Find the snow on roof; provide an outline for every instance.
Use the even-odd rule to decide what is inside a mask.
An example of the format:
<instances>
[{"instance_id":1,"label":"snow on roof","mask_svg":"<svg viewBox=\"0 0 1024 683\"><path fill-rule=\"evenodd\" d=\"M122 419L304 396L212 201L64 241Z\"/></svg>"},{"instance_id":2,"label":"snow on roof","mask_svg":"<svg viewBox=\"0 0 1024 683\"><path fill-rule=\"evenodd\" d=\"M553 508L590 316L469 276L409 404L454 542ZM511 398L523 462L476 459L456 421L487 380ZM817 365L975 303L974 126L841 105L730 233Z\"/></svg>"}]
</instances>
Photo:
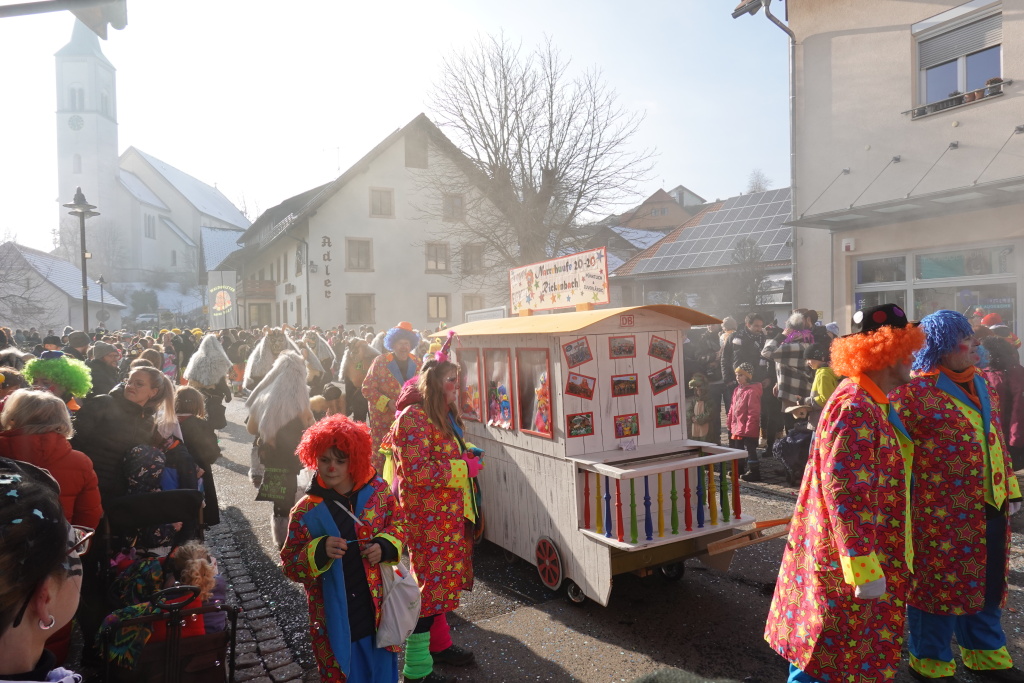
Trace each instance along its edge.
<instances>
[{"instance_id":1,"label":"snow on roof","mask_svg":"<svg viewBox=\"0 0 1024 683\"><path fill-rule=\"evenodd\" d=\"M81 298L82 271L72 264L54 256L21 245L13 244L25 260L39 275L70 297L77 300ZM101 287L90 279L88 283L88 292L87 297L89 301L100 303L101 301L107 305L122 308L127 306L120 301L106 288L101 292Z\"/></svg>"},{"instance_id":2,"label":"snow on roof","mask_svg":"<svg viewBox=\"0 0 1024 683\"><path fill-rule=\"evenodd\" d=\"M200 212L241 228L247 228L251 222L216 188L211 186L164 162L135 148L138 153Z\"/></svg>"},{"instance_id":3,"label":"snow on roof","mask_svg":"<svg viewBox=\"0 0 1024 683\"><path fill-rule=\"evenodd\" d=\"M119 169L119 179L121 183L136 200L153 206L159 209L169 211L169 209L159 198L138 176L124 169Z\"/></svg>"},{"instance_id":4,"label":"snow on roof","mask_svg":"<svg viewBox=\"0 0 1024 683\"><path fill-rule=\"evenodd\" d=\"M182 242L188 246L193 248L197 246L195 242L179 227L169 218L161 216L162 222L176 234Z\"/></svg>"},{"instance_id":5,"label":"snow on roof","mask_svg":"<svg viewBox=\"0 0 1024 683\"><path fill-rule=\"evenodd\" d=\"M241 248L237 243L238 239L244 234L244 230L235 230L203 226L201 230L201 239L204 262L204 269L208 271L216 270L220 263L230 255Z\"/></svg>"},{"instance_id":6,"label":"snow on roof","mask_svg":"<svg viewBox=\"0 0 1024 683\"><path fill-rule=\"evenodd\" d=\"M645 249L664 237L666 233L661 231L651 230L643 230L619 226L610 228L616 234L627 241L634 246L640 249Z\"/></svg>"}]
</instances>

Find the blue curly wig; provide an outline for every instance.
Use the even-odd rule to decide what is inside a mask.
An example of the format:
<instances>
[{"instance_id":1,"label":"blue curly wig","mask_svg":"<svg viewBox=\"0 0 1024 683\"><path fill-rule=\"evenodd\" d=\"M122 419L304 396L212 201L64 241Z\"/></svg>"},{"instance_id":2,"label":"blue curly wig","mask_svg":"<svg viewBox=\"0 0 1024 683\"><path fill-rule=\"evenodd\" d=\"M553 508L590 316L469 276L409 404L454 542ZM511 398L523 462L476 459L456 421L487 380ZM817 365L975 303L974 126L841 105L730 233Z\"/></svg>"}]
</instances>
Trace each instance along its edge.
<instances>
[{"instance_id":1,"label":"blue curly wig","mask_svg":"<svg viewBox=\"0 0 1024 683\"><path fill-rule=\"evenodd\" d=\"M925 346L915 354L913 370L920 372L929 372L935 370L940 365L940 361L943 356L955 350L961 341L973 335L974 333L969 321L963 314L950 310L939 310L921 319L921 327L926 335Z\"/></svg>"},{"instance_id":2,"label":"blue curly wig","mask_svg":"<svg viewBox=\"0 0 1024 683\"><path fill-rule=\"evenodd\" d=\"M383 340L383 345L388 351L392 351L394 343L401 339L405 339L409 340L412 350L415 350L420 341L420 336L415 332L399 327L393 327L387 332Z\"/></svg>"}]
</instances>

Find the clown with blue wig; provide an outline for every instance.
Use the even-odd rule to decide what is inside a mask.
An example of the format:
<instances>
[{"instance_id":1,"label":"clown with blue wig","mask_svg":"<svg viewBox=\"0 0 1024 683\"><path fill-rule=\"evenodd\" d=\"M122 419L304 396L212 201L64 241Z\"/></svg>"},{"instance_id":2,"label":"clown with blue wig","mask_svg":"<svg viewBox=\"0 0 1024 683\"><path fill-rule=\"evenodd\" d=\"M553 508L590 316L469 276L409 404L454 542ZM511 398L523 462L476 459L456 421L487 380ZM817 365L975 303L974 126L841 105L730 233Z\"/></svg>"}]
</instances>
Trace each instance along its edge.
<instances>
[{"instance_id":1,"label":"clown with blue wig","mask_svg":"<svg viewBox=\"0 0 1024 683\"><path fill-rule=\"evenodd\" d=\"M1009 516L1020 510L1021 493L1004 444L998 398L978 370L978 342L969 320L961 313L942 309L923 318L920 324L926 335L926 344L915 356L916 378L891 394L914 444L911 505L914 566L907 597L911 676L920 681L956 681L951 641L955 634L964 665L983 680L1024 681L1024 672L1013 666L1000 620L1007 593L1008 552L1010 540Z\"/></svg>"},{"instance_id":2,"label":"clown with blue wig","mask_svg":"<svg viewBox=\"0 0 1024 683\"><path fill-rule=\"evenodd\" d=\"M421 364L412 353L419 343L420 337L409 322L403 322L388 330L383 341L387 352L373 359L362 385L362 393L368 404L368 416L373 448L373 466L379 471L383 471L383 457L378 454L381 443L394 422L396 409L395 404L405 382L417 375Z\"/></svg>"}]
</instances>

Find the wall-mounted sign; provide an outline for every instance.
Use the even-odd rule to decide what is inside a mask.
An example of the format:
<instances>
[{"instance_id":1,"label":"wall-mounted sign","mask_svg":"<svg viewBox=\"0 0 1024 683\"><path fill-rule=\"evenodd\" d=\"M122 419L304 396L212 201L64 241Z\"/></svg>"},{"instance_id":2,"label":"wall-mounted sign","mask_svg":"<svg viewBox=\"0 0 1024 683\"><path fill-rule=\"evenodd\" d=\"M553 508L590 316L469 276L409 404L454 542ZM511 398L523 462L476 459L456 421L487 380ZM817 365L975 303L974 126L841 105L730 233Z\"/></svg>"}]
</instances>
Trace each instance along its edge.
<instances>
[{"instance_id":1,"label":"wall-mounted sign","mask_svg":"<svg viewBox=\"0 0 1024 683\"><path fill-rule=\"evenodd\" d=\"M576 306L582 304L609 304L608 270L606 248L595 249L509 270L511 303L511 314L516 315L525 310L546 310Z\"/></svg>"}]
</instances>

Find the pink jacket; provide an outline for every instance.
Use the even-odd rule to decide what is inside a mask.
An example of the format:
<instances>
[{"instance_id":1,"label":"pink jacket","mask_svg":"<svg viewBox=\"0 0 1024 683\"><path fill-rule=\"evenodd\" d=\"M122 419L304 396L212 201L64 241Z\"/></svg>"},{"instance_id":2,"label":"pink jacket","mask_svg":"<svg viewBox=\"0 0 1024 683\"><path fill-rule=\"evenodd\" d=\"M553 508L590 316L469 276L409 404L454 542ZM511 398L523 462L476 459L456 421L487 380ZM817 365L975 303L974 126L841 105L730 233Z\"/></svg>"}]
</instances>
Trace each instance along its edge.
<instances>
[{"instance_id":1,"label":"pink jacket","mask_svg":"<svg viewBox=\"0 0 1024 683\"><path fill-rule=\"evenodd\" d=\"M744 385L739 385L734 389L731 407L728 416L728 427L730 436L743 437L758 437L760 432L760 405L763 388L759 382L750 382Z\"/></svg>"},{"instance_id":2,"label":"pink jacket","mask_svg":"<svg viewBox=\"0 0 1024 683\"><path fill-rule=\"evenodd\" d=\"M1005 371L984 370L984 376L998 396L1000 403L1004 439L1007 445L1013 447L1024 445L1024 367L1017 365Z\"/></svg>"}]
</instances>

